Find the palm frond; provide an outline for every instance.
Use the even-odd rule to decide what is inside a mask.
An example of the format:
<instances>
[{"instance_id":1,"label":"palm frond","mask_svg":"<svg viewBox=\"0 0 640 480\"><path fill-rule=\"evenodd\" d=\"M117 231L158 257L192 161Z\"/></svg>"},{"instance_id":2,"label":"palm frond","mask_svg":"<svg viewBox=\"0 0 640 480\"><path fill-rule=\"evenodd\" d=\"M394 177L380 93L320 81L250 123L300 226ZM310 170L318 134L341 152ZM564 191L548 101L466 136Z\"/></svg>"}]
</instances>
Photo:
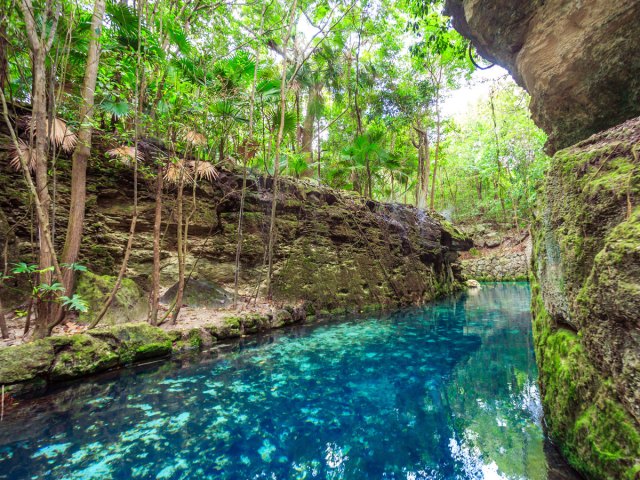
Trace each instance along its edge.
<instances>
[{"instance_id":1,"label":"palm frond","mask_svg":"<svg viewBox=\"0 0 640 480\"><path fill-rule=\"evenodd\" d=\"M189 130L185 135L185 140L192 145L197 146L206 145L207 141L206 137L202 134L192 130Z\"/></svg>"},{"instance_id":2,"label":"palm frond","mask_svg":"<svg viewBox=\"0 0 640 480\"><path fill-rule=\"evenodd\" d=\"M174 158L166 170L164 177L164 179L167 183L177 185L182 177L183 184L190 184L193 180L193 175L188 167L187 162L183 159Z\"/></svg>"},{"instance_id":3,"label":"palm frond","mask_svg":"<svg viewBox=\"0 0 640 480\"><path fill-rule=\"evenodd\" d=\"M105 152L107 155L116 159L121 163L127 166L131 166L135 158L139 161L143 161L143 156L140 150L134 147L130 146L120 146L109 150Z\"/></svg>"},{"instance_id":4,"label":"palm frond","mask_svg":"<svg viewBox=\"0 0 640 480\"><path fill-rule=\"evenodd\" d=\"M9 148L9 165L17 171L21 171L21 157L24 158L30 171L35 171L36 165L36 159L35 150L25 143L22 139L18 139L18 145L12 144Z\"/></svg>"},{"instance_id":5,"label":"palm frond","mask_svg":"<svg viewBox=\"0 0 640 480\"><path fill-rule=\"evenodd\" d=\"M47 121L47 129L49 142L55 145L68 153L72 152L77 142L77 136L67 125L65 121L57 117L55 117L52 122ZM37 135L36 122L34 117L29 117L27 130L30 134Z\"/></svg>"},{"instance_id":6,"label":"palm frond","mask_svg":"<svg viewBox=\"0 0 640 480\"><path fill-rule=\"evenodd\" d=\"M189 165L193 171L194 177L198 179L204 179L209 181L213 181L219 177L219 173L212 163L204 161L190 161Z\"/></svg>"}]
</instances>

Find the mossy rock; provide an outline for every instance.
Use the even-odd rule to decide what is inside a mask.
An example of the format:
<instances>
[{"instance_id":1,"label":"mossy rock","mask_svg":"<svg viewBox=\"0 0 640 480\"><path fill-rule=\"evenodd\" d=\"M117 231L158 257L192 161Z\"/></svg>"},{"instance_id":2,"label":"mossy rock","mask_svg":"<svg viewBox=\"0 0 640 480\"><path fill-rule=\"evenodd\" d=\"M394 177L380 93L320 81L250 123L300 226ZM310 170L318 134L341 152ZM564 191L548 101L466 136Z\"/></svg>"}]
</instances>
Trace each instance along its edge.
<instances>
[{"instance_id":1,"label":"mossy rock","mask_svg":"<svg viewBox=\"0 0 640 480\"><path fill-rule=\"evenodd\" d=\"M70 379L103 371L118 365L119 361L119 355L113 351L108 343L90 335L78 334L68 337L54 337L50 339L56 351L56 355L50 373L50 379L54 381Z\"/></svg>"},{"instance_id":2,"label":"mossy rock","mask_svg":"<svg viewBox=\"0 0 640 480\"><path fill-rule=\"evenodd\" d=\"M50 339L46 339L24 344L0 348L0 385L7 385L31 381L40 376L47 375L50 368L55 358L55 354L54 347Z\"/></svg>"},{"instance_id":3,"label":"mossy rock","mask_svg":"<svg viewBox=\"0 0 640 480\"><path fill-rule=\"evenodd\" d=\"M222 308L228 305L231 301L232 295L218 285L206 280L191 279L186 284L183 296L183 303L193 307ZM176 297L178 290L178 285L176 282L172 287L168 289L160 299L161 303L168 304L172 303Z\"/></svg>"},{"instance_id":4,"label":"mossy rock","mask_svg":"<svg viewBox=\"0 0 640 480\"><path fill-rule=\"evenodd\" d=\"M260 314L248 314L243 316L241 321L244 334L252 334L268 330L271 326L271 324L269 316Z\"/></svg>"},{"instance_id":5,"label":"mossy rock","mask_svg":"<svg viewBox=\"0 0 640 480\"><path fill-rule=\"evenodd\" d=\"M292 312L286 309L282 309L275 312L275 313L271 322L271 328L280 328L290 324L294 323L293 315Z\"/></svg>"},{"instance_id":6,"label":"mossy rock","mask_svg":"<svg viewBox=\"0 0 640 480\"><path fill-rule=\"evenodd\" d=\"M554 155L541 197L540 215L534 226L534 267L532 271L532 301L534 337L546 423L549 432L571 464L589 479L637 479L640 473L640 327L636 321L640 307L640 208L636 205L640 192L640 148L636 142L640 131L640 119L634 119L620 126L592 137Z\"/></svg>"},{"instance_id":7,"label":"mossy rock","mask_svg":"<svg viewBox=\"0 0 640 480\"><path fill-rule=\"evenodd\" d=\"M239 338L242 334L242 318L231 314L230 316L225 316L222 320L222 325L209 326L209 330L214 337L220 340L220 339Z\"/></svg>"},{"instance_id":8,"label":"mossy rock","mask_svg":"<svg viewBox=\"0 0 640 480\"><path fill-rule=\"evenodd\" d=\"M116 325L90 331L90 335L106 342L116 351L120 358L121 363L126 364L149 358L164 356L170 354L172 350L172 341L170 336L163 330L145 323L128 324Z\"/></svg>"},{"instance_id":9,"label":"mossy rock","mask_svg":"<svg viewBox=\"0 0 640 480\"><path fill-rule=\"evenodd\" d=\"M540 380L542 387L542 399L548 433L559 445L561 450L571 464L589 479L624 479L635 480L640 467L640 431L635 421L617 399L610 382L600 374L588 357L579 337L575 332L562 328L553 328L551 318L544 309L541 297L534 298L534 334L537 359L540 366Z\"/></svg>"},{"instance_id":10,"label":"mossy rock","mask_svg":"<svg viewBox=\"0 0 640 480\"><path fill-rule=\"evenodd\" d=\"M146 317L148 303L142 291L134 281L128 278L123 278L119 289L109 309L101 321L104 324L111 325L138 321ZM116 277L107 275L97 275L91 272L84 272L79 275L75 293L81 296L88 304L89 308L88 313L84 313L79 316L79 322L89 324L95 318L107 299L115 284Z\"/></svg>"}]
</instances>

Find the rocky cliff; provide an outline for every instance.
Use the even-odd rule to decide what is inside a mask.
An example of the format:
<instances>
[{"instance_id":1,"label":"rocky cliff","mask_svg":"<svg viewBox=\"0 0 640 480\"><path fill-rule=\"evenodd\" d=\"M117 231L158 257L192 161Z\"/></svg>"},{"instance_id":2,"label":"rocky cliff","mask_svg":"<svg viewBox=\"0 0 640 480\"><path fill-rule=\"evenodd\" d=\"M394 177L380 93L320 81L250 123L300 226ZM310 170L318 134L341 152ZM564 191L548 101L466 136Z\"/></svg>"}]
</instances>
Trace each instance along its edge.
<instances>
[{"instance_id":1,"label":"rocky cliff","mask_svg":"<svg viewBox=\"0 0 640 480\"><path fill-rule=\"evenodd\" d=\"M545 182L539 221L535 227L533 308L534 312L534 338L548 429L572 464L590 479L636 479L640 473L640 244L640 117L594 136L556 154Z\"/></svg>"},{"instance_id":2,"label":"rocky cliff","mask_svg":"<svg viewBox=\"0 0 640 480\"><path fill-rule=\"evenodd\" d=\"M531 93L533 118L550 136L550 150L575 145L555 153L541 196L539 218L534 228L533 285L534 337L547 429L573 466L590 479L638 479L640 474L640 252L640 164L640 118L622 123L640 113L640 56L637 52L640 29L640 2L633 0L608 1L604 0L539 0L527 2L516 0L447 0L448 11L454 16L454 26L471 40L483 56L507 68L518 82Z\"/></svg>"},{"instance_id":3,"label":"rocky cliff","mask_svg":"<svg viewBox=\"0 0 640 480\"><path fill-rule=\"evenodd\" d=\"M640 3L636 0L529 0L447 0L447 11L452 15L455 28L471 40L482 56L505 67L522 87L532 95L531 109L535 122L549 134L549 146L551 151L569 146L591 135L640 114L640 56L638 52L640 33Z\"/></svg>"},{"instance_id":4,"label":"rocky cliff","mask_svg":"<svg viewBox=\"0 0 640 480\"><path fill-rule=\"evenodd\" d=\"M442 219L409 206L385 204L299 180L282 178L277 210L277 242L275 250L274 297L277 302L306 302L311 313L340 313L388 308L425 302L454 288L458 281L457 251L471 247L471 241ZM239 206L242 177L239 172L221 170L217 180L203 183L196 193L196 206L190 221L187 267L192 279L230 288L233 283ZM81 261L96 275L114 275L120 264L132 214L132 175L129 169L109 163L100 152L96 152L88 180L88 210ZM270 177L250 175L245 207L241 292L248 295L265 286L264 261L272 196L272 181ZM152 236L154 209L153 181L141 175L138 221L124 297L133 296L136 290L148 291L152 262ZM5 168L0 178L0 190L7 193L0 199L0 204L16 234L9 244L10 262L29 257L31 251L28 202L20 177ZM176 231L172 213L175 205L175 191L168 189L164 197L164 215L162 251L162 284L170 288L177 280ZM68 164L62 159L57 181L57 201L56 238L63 239L62 230L66 224ZM109 290L109 278L93 277L90 282L79 282L89 297L91 288ZM124 309L118 314L126 321L132 321L133 302L125 299ZM190 186L185 194L185 213L193 210Z\"/></svg>"}]
</instances>

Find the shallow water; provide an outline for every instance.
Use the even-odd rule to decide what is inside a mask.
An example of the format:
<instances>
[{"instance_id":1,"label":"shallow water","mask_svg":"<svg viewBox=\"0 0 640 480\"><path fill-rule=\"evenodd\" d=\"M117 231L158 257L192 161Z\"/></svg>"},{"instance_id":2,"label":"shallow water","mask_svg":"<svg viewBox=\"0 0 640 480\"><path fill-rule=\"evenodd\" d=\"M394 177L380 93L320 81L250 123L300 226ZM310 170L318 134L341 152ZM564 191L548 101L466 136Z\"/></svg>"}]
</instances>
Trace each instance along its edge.
<instances>
[{"instance_id":1,"label":"shallow water","mask_svg":"<svg viewBox=\"0 0 640 480\"><path fill-rule=\"evenodd\" d=\"M464 294L420 308L371 319L360 319L293 329L241 345L208 361L182 364L167 362L158 367L128 371L77 384L10 409L0 428L0 478L127 479L131 478L184 479L316 478L339 479L575 479L544 439L530 322L528 284L490 284L474 294Z\"/></svg>"}]
</instances>

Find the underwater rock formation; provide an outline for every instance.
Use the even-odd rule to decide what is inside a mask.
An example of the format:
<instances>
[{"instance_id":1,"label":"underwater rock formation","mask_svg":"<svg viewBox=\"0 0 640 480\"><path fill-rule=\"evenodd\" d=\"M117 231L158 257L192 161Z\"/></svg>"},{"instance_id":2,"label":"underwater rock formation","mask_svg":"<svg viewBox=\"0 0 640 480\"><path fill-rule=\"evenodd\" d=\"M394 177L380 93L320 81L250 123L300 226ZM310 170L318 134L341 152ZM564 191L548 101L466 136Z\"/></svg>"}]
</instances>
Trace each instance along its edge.
<instances>
[{"instance_id":1,"label":"underwater rock formation","mask_svg":"<svg viewBox=\"0 0 640 480\"><path fill-rule=\"evenodd\" d=\"M551 152L571 145L589 136L640 114L640 56L638 52L640 33L640 2L633 0L586 0L578 1L556 0L447 0L447 12L453 16L454 27L471 40L482 56L506 68L521 86L532 95L531 109L534 121L549 134L549 148Z\"/></svg>"}]
</instances>

